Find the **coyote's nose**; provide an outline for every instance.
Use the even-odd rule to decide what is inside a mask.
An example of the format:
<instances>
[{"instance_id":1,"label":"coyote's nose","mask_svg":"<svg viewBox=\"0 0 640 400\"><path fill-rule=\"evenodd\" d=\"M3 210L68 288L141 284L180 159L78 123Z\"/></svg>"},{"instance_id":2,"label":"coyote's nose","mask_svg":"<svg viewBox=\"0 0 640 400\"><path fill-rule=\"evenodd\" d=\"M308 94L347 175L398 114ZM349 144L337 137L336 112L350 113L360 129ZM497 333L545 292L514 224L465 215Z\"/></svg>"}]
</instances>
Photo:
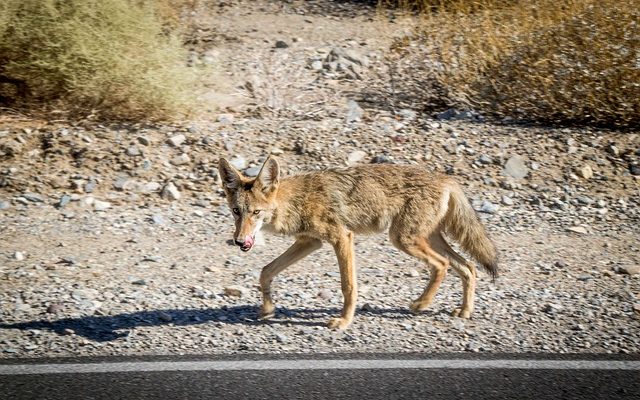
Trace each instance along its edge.
<instances>
[{"instance_id":1,"label":"coyote's nose","mask_svg":"<svg viewBox=\"0 0 640 400\"><path fill-rule=\"evenodd\" d=\"M243 246L245 241L246 240L241 240L235 239L235 244L239 246Z\"/></svg>"}]
</instances>

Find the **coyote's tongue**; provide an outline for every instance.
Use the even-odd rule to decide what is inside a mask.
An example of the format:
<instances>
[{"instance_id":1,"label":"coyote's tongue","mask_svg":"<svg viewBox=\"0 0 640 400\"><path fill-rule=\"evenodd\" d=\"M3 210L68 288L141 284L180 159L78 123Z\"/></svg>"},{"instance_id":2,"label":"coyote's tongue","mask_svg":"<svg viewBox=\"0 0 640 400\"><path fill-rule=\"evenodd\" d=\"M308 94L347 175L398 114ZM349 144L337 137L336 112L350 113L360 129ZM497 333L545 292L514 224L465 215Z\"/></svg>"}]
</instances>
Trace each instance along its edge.
<instances>
[{"instance_id":1,"label":"coyote's tongue","mask_svg":"<svg viewBox=\"0 0 640 400\"><path fill-rule=\"evenodd\" d=\"M241 246L241 250L246 251L248 251L253 247L254 243L254 239L252 235L247 235L245 238L243 245Z\"/></svg>"}]
</instances>

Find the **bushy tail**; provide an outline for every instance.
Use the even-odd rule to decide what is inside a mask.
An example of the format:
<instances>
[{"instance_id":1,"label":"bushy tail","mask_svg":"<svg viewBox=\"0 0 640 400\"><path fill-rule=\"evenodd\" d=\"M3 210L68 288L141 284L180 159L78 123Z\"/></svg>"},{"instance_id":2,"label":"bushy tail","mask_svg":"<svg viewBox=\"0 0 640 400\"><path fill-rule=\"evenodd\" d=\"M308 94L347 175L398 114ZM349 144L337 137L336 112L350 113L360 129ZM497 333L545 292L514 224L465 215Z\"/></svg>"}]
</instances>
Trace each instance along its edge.
<instances>
[{"instance_id":1,"label":"bushy tail","mask_svg":"<svg viewBox=\"0 0 640 400\"><path fill-rule=\"evenodd\" d=\"M478 261L491 276L495 280L498 274L497 259L497 254L496 249L493 243L489 238L475 211L458 185L454 184L451 188L447 211L444 217L444 226L448 235L460 244L462 248Z\"/></svg>"}]
</instances>

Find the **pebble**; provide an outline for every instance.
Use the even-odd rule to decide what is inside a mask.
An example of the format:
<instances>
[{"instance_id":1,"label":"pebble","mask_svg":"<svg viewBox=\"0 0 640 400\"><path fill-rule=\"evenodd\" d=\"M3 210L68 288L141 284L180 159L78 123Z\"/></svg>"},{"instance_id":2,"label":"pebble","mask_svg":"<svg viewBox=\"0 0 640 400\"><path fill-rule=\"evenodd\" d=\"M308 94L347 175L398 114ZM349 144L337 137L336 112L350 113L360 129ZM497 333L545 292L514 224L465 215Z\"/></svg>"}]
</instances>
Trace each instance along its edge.
<instances>
[{"instance_id":1,"label":"pebble","mask_svg":"<svg viewBox=\"0 0 640 400\"><path fill-rule=\"evenodd\" d=\"M587 234L588 232L588 231L585 227L581 226L572 226L565 229L568 231L581 234Z\"/></svg>"},{"instance_id":2,"label":"pebble","mask_svg":"<svg viewBox=\"0 0 640 400\"><path fill-rule=\"evenodd\" d=\"M244 174L249 177L257 177L261 169L261 167L251 167L244 170Z\"/></svg>"},{"instance_id":3,"label":"pebble","mask_svg":"<svg viewBox=\"0 0 640 400\"><path fill-rule=\"evenodd\" d=\"M248 166L248 162L244 157L240 156L233 156L229 161L229 162L235 169L239 170L243 170L247 168Z\"/></svg>"},{"instance_id":4,"label":"pebble","mask_svg":"<svg viewBox=\"0 0 640 400\"><path fill-rule=\"evenodd\" d=\"M9 202L5 201L0 201L0 210L6 210L10 208L11 206Z\"/></svg>"},{"instance_id":5,"label":"pebble","mask_svg":"<svg viewBox=\"0 0 640 400\"><path fill-rule=\"evenodd\" d=\"M347 162L348 165L354 165L358 163L364 159L367 155L367 153L361 150L357 150L352 152L348 155Z\"/></svg>"},{"instance_id":6,"label":"pebble","mask_svg":"<svg viewBox=\"0 0 640 400\"><path fill-rule=\"evenodd\" d=\"M104 211L110 208L111 207L111 203L106 201L103 201L95 199L93 202L93 207L95 211Z\"/></svg>"},{"instance_id":7,"label":"pebble","mask_svg":"<svg viewBox=\"0 0 640 400\"><path fill-rule=\"evenodd\" d=\"M578 171L577 171L579 175L580 176L585 179L591 179L593 176L593 172L590 166L588 165L586 165L578 169Z\"/></svg>"},{"instance_id":8,"label":"pebble","mask_svg":"<svg viewBox=\"0 0 640 400\"><path fill-rule=\"evenodd\" d=\"M241 286L235 285L231 286L229 286L224 288L224 293L226 296L235 297L244 297L248 294L249 290L246 288Z\"/></svg>"},{"instance_id":9,"label":"pebble","mask_svg":"<svg viewBox=\"0 0 640 400\"><path fill-rule=\"evenodd\" d=\"M278 49L282 49L290 47L289 46L286 41L281 40L277 40L275 43L274 47Z\"/></svg>"},{"instance_id":10,"label":"pebble","mask_svg":"<svg viewBox=\"0 0 640 400\"><path fill-rule=\"evenodd\" d=\"M173 201L180 200L181 196L180 192L175 185L171 182L169 182L163 189L161 195L161 197L170 201Z\"/></svg>"},{"instance_id":11,"label":"pebble","mask_svg":"<svg viewBox=\"0 0 640 400\"><path fill-rule=\"evenodd\" d=\"M17 261L22 261L26 258L25 257L24 253L20 251L16 251L13 256L13 258Z\"/></svg>"},{"instance_id":12,"label":"pebble","mask_svg":"<svg viewBox=\"0 0 640 400\"><path fill-rule=\"evenodd\" d=\"M176 166L180 166L183 165L188 164L192 161L191 160L188 154L184 153L171 159L170 163Z\"/></svg>"},{"instance_id":13,"label":"pebble","mask_svg":"<svg viewBox=\"0 0 640 400\"><path fill-rule=\"evenodd\" d=\"M31 192L27 192L23 194L22 193L22 197L27 200L31 202L43 202L45 201L43 196L39 194Z\"/></svg>"},{"instance_id":14,"label":"pebble","mask_svg":"<svg viewBox=\"0 0 640 400\"><path fill-rule=\"evenodd\" d=\"M504 170L505 174L514 178L515 179L522 179L528 175L528 169L523 158L519 156L512 156L505 165Z\"/></svg>"},{"instance_id":15,"label":"pebble","mask_svg":"<svg viewBox=\"0 0 640 400\"><path fill-rule=\"evenodd\" d=\"M364 114L364 110L360 107L356 101L350 99L347 102L347 110L345 120L347 124L357 122L361 120Z\"/></svg>"},{"instance_id":16,"label":"pebble","mask_svg":"<svg viewBox=\"0 0 640 400\"><path fill-rule=\"evenodd\" d=\"M182 134L177 134L167 139L167 143L174 147L178 147L183 144L186 140L186 136Z\"/></svg>"},{"instance_id":17,"label":"pebble","mask_svg":"<svg viewBox=\"0 0 640 400\"><path fill-rule=\"evenodd\" d=\"M494 214L499 210L499 206L487 200L484 200L479 210L481 212L490 214Z\"/></svg>"},{"instance_id":18,"label":"pebble","mask_svg":"<svg viewBox=\"0 0 640 400\"><path fill-rule=\"evenodd\" d=\"M130 156L139 156L142 154L140 150L137 146L131 146L127 148L127 155Z\"/></svg>"},{"instance_id":19,"label":"pebble","mask_svg":"<svg viewBox=\"0 0 640 400\"><path fill-rule=\"evenodd\" d=\"M508 196L504 195L503 195L501 199L501 203L504 205L510 206L514 205L514 202L512 198Z\"/></svg>"}]
</instances>

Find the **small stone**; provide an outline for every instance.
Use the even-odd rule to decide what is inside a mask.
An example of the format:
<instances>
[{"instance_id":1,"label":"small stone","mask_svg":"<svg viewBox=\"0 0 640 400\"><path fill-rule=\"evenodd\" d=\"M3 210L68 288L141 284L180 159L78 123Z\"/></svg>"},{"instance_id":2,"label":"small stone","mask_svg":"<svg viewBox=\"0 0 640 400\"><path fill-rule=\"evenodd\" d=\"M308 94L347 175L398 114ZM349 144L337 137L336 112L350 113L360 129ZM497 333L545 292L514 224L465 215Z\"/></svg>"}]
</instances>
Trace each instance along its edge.
<instances>
[{"instance_id":1,"label":"small stone","mask_svg":"<svg viewBox=\"0 0 640 400\"><path fill-rule=\"evenodd\" d=\"M580 176L585 179L591 179L593 176L593 172L590 166L588 165L586 165L578 169L578 171L577 171L579 175Z\"/></svg>"},{"instance_id":2,"label":"small stone","mask_svg":"<svg viewBox=\"0 0 640 400\"><path fill-rule=\"evenodd\" d=\"M498 210L499 208L500 207L487 200L484 200L481 206L479 211L485 213L491 214L495 214Z\"/></svg>"},{"instance_id":3,"label":"small stone","mask_svg":"<svg viewBox=\"0 0 640 400\"><path fill-rule=\"evenodd\" d=\"M516 179L522 179L528 175L528 169L525 164L525 162L523 158L519 156L512 156L505 165L504 170L505 174L510 176Z\"/></svg>"},{"instance_id":4,"label":"small stone","mask_svg":"<svg viewBox=\"0 0 640 400\"><path fill-rule=\"evenodd\" d=\"M11 206L9 202L5 201L0 201L0 210L6 210L10 208Z\"/></svg>"},{"instance_id":5,"label":"small stone","mask_svg":"<svg viewBox=\"0 0 640 400\"><path fill-rule=\"evenodd\" d=\"M157 225L164 225L166 222L165 218L161 215L157 214L154 214L151 218L152 222Z\"/></svg>"},{"instance_id":6,"label":"small stone","mask_svg":"<svg viewBox=\"0 0 640 400\"><path fill-rule=\"evenodd\" d=\"M330 300L333 296L331 290L327 289L322 289L318 292L317 296L324 300Z\"/></svg>"},{"instance_id":7,"label":"small stone","mask_svg":"<svg viewBox=\"0 0 640 400\"><path fill-rule=\"evenodd\" d=\"M171 137L167 140L167 143L174 147L178 147L183 143L185 142L186 138L186 136L182 134L178 134Z\"/></svg>"},{"instance_id":8,"label":"small stone","mask_svg":"<svg viewBox=\"0 0 640 400\"><path fill-rule=\"evenodd\" d=\"M371 312L375 311L375 309L371 304L367 303L365 303L361 308L362 311L367 312Z\"/></svg>"},{"instance_id":9,"label":"small stone","mask_svg":"<svg viewBox=\"0 0 640 400\"><path fill-rule=\"evenodd\" d=\"M386 155L377 155L372 159L371 163L376 164L390 164L394 163L392 159L388 156Z\"/></svg>"},{"instance_id":10,"label":"small stone","mask_svg":"<svg viewBox=\"0 0 640 400\"><path fill-rule=\"evenodd\" d=\"M225 114L219 114L217 118L218 122L225 125L228 125L233 123L235 118L233 114L227 113L223 113Z\"/></svg>"},{"instance_id":11,"label":"small stone","mask_svg":"<svg viewBox=\"0 0 640 400\"><path fill-rule=\"evenodd\" d=\"M486 165L491 164L493 163L493 159L487 155L485 154L481 154L478 160L479 160L480 163Z\"/></svg>"},{"instance_id":12,"label":"small stone","mask_svg":"<svg viewBox=\"0 0 640 400\"><path fill-rule=\"evenodd\" d=\"M633 308L634 312L640 314L640 303L635 303L633 306Z\"/></svg>"},{"instance_id":13,"label":"small stone","mask_svg":"<svg viewBox=\"0 0 640 400\"><path fill-rule=\"evenodd\" d=\"M161 311L161 312L158 313L158 317L161 321L166 322L171 322L173 318L172 317L170 314Z\"/></svg>"},{"instance_id":14,"label":"small stone","mask_svg":"<svg viewBox=\"0 0 640 400\"><path fill-rule=\"evenodd\" d=\"M280 49L288 48L289 46L285 41L281 40L277 40L274 47Z\"/></svg>"},{"instance_id":15,"label":"small stone","mask_svg":"<svg viewBox=\"0 0 640 400\"><path fill-rule=\"evenodd\" d=\"M512 206L514 203L513 199L511 197L504 195L503 195L501 199L501 202L503 205Z\"/></svg>"},{"instance_id":16,"label":"small stone","mask_svg":"<svg viewBox=\"0 0 640 400\"><path fill-rule=\"evenodd\" d=\"M243 170L247 168L248 167L248 163L246 159L244 157L240 156L234 156L229 161L230 165L239 170Z\"/></svg>"},{"instance_id":17,"label":"small stone","mask_svg":"<svg viewBox=\"0 0 640 400\"><path fill-rule=\"evenodd\" d=\"M251 168L247 168L244 172L245 175L249 177L257 177L261 169L261 167L249 167Z\"/></svg>"},{"instance_id":18,"label":"small stone","mask_svg":"<svg viewBox=\"0 0 640 400\"><path fill-rule=\"evenodd\" d=\"M147 285L147 282L143 279L138 279L134 278L131 280L131 284L139 286L143 286Z\"/></svg>"},{"instance_id":19,"label":"small stone","mask_svg":"<svg viewBox=\"0 0 640 400\"><path fill-rule=\"evenodd\" d=\"M69 328L66 328L62 330L62 335L68 336L76 334L75 333L75 331L73 329Z\"/></svg>"},{"instance_id":20,"label":"small stone","mask_svg":"<svg viewBox=\"0 0 640 400\"><path fill-rule=\"evenodd\" d=\"M166 199L171 201L180 200L181 196L180 192L175 185L171 182L169 182L163 189L161 195L162 198Z\"/></svg>"},{"instance_id":21,"label":"small stone","mask_svg":"<svg viewBox=\"0 0 640 400\"><path fill-rule=\"evenodd\" d=\"M60 304L56 303L52 303L47 307L46 312L51 314L55 314L60 312L61 311L62 311L63 306Z\"/></svg>"},{"instance_id":22,"label":"small stone","mask_svg":"<svg viewBox=\"0 0 640 400\"><path fill-rule=\"evenodd\" d=\"M44 197L36 193L31 192L27 192L22 195L22 197L31 202L44 202Z\"/></svg>"},{"instance_id":23,"label":"small stone","mask_svg":"<svg viewBox=\"0 0 640 400\"><path fill-rule=\"evenodd\" d=\"M633 265L631 266L621 266L619 269L620 272L624 274L631 275L636 275L640 274L640 265Z\"/></svg>"},{"instance_id":24,"label":"small stone","mask_svg":"<svg viewBox=\"0 0 640 400\"><path fill-rule=\"evenodd\" d=\"M350 123L357 122L361 120L364 114L364 110L360 107L356 101L349 99L347 103L346 123Z\"/></svg>"},{"instance_id":25,"label":"small stone","mask_svg":"<svg viewBox=\"0 0 640 400\"><path fill-rule=\"evenodd\" d=\"M184 153L180 155L175 157L170 161L172 165L179 166L184 165L190 163L191 160L188 154Z\"/></svg>"},{"instance_id":26,"label":"small stone","mask_svg":"<svg viewBox=\"0 0 640 400\"><path fill-rule=\"evenodd\" d=\"M137 139L138 143L142 145L146 146L150 145L150 140L145 136L138 136Z\"/></svg>"},{"instance_id":27,"label":"small stone","mask_svg":"<svg viewBox=\"0 0 640 400\"><path fill-rule=\"evenodd\" d=\"M323 65L322 61L318 60L315 60L311 62L310 66L312 70L317 71L322 71L323 69Z\"/></svg>"},{"instance_id":28,"label":"small stone","mask_svg":"<svg viewBox=\"0 0 640 400\"><path fill-rule=\"evenodd\" d=\"M127 148L127 155L132 156L140 156L141 154L141 153L140 149L136 146L131 146Z\"/></svg>"},{"instance_id":29,"label":"small stone","mask_svg":"<svg viewBox=\"0 0 640 400\"><path fill-rule=\"evenodd\" d=\"M357 150L352 152L348 155L347 162L348 165L352 165L356 164L361 161L367 156L366 152L359 150Z\"/></svg>"},{"instance_id":30,"label":"small stone","mask_svg":"<svg viewBox=\"0 0 640 400\"><path fill-rule=\"evenodd\" d=\"M421 275L419 271L413 268L408 271L408 276L413 277L420 277Z\"/></svg>"},{"instance_id":31,"label":"small stone","mask_svg":"<svg viewBox=\"0 0 640 400\"><path fill-rule=\"evenodd\" d=\"M104 211L111 207L111 203L105 201L97 200L98 199L94 200L93 205L95 211Z\"/></svg>"},{"instance_id":32,"label":"small stone","mask_svg":"<svg viewBox=\"0 0 640 400\"><path fill-rule=\"evenodd\" d=\"M275 335L277 342L281 343L285 343L289 341L289 339L286 335L279 333L275 333Z\"/></svg>"},{"instance_id":33,"label":"small stone","mask_svg":"<svg viewBox=\"0 0 640 400\"><path fill-rule=\"evenodd\" d=\"M84 192L87 193L92 193L97 185L95 181L90 181L84 185Z\"/></svg>"},{"instance_id":34,"label":"small stone","mask_svg":"<svg viewBox=\"0 0 640 400\"><path fill-rule=\"evenodd\" d=\"M636 176L640 176L640 165L635 165L631 164L630 166L629 164L629 171L631 175Z\"/></svg>"},{"instance_id":35,"label":"small stone","mask_svg":"<svg viewBox=\"0 0 640 400\"><path fill-rule=\"evenodd\" d=\"M246 288L240 286L234 285L235 286L231 286L224 288L224 294L231 297L238 297L240 298L246 295L248 291Z\"/></svg>"},{"instance_id":36,"label":"small stone","mask_svg":"<svg viewBox=\"0 0 640 400\"><path fill-rule=\"evenodd\" d=\"M24 252L16 251L13 256L13 258L17 261L23 261L25 258Z\"/></svg>"},{"instance_id":37,"label":"small stone","mask_svg":"<svg viewBox=\"0 0 640 400\"><path fill-rule=\"evenodd\" d=\"M566 268L567 266L566 262L565 262L562 260L557 260L554 264L555 267L560 268Z\"/></svg>"},{"instance_id":38,"label":"small stone","mask_svg":"<svg viewBox=\"0 0 640 400\"><path fill-rule=\"evenodd\" d=\"M574 226L566 228L567 231L582 234L587 234L588 232L588 231L585 227L581 226Z\"/></svg>"}]
</instances>

